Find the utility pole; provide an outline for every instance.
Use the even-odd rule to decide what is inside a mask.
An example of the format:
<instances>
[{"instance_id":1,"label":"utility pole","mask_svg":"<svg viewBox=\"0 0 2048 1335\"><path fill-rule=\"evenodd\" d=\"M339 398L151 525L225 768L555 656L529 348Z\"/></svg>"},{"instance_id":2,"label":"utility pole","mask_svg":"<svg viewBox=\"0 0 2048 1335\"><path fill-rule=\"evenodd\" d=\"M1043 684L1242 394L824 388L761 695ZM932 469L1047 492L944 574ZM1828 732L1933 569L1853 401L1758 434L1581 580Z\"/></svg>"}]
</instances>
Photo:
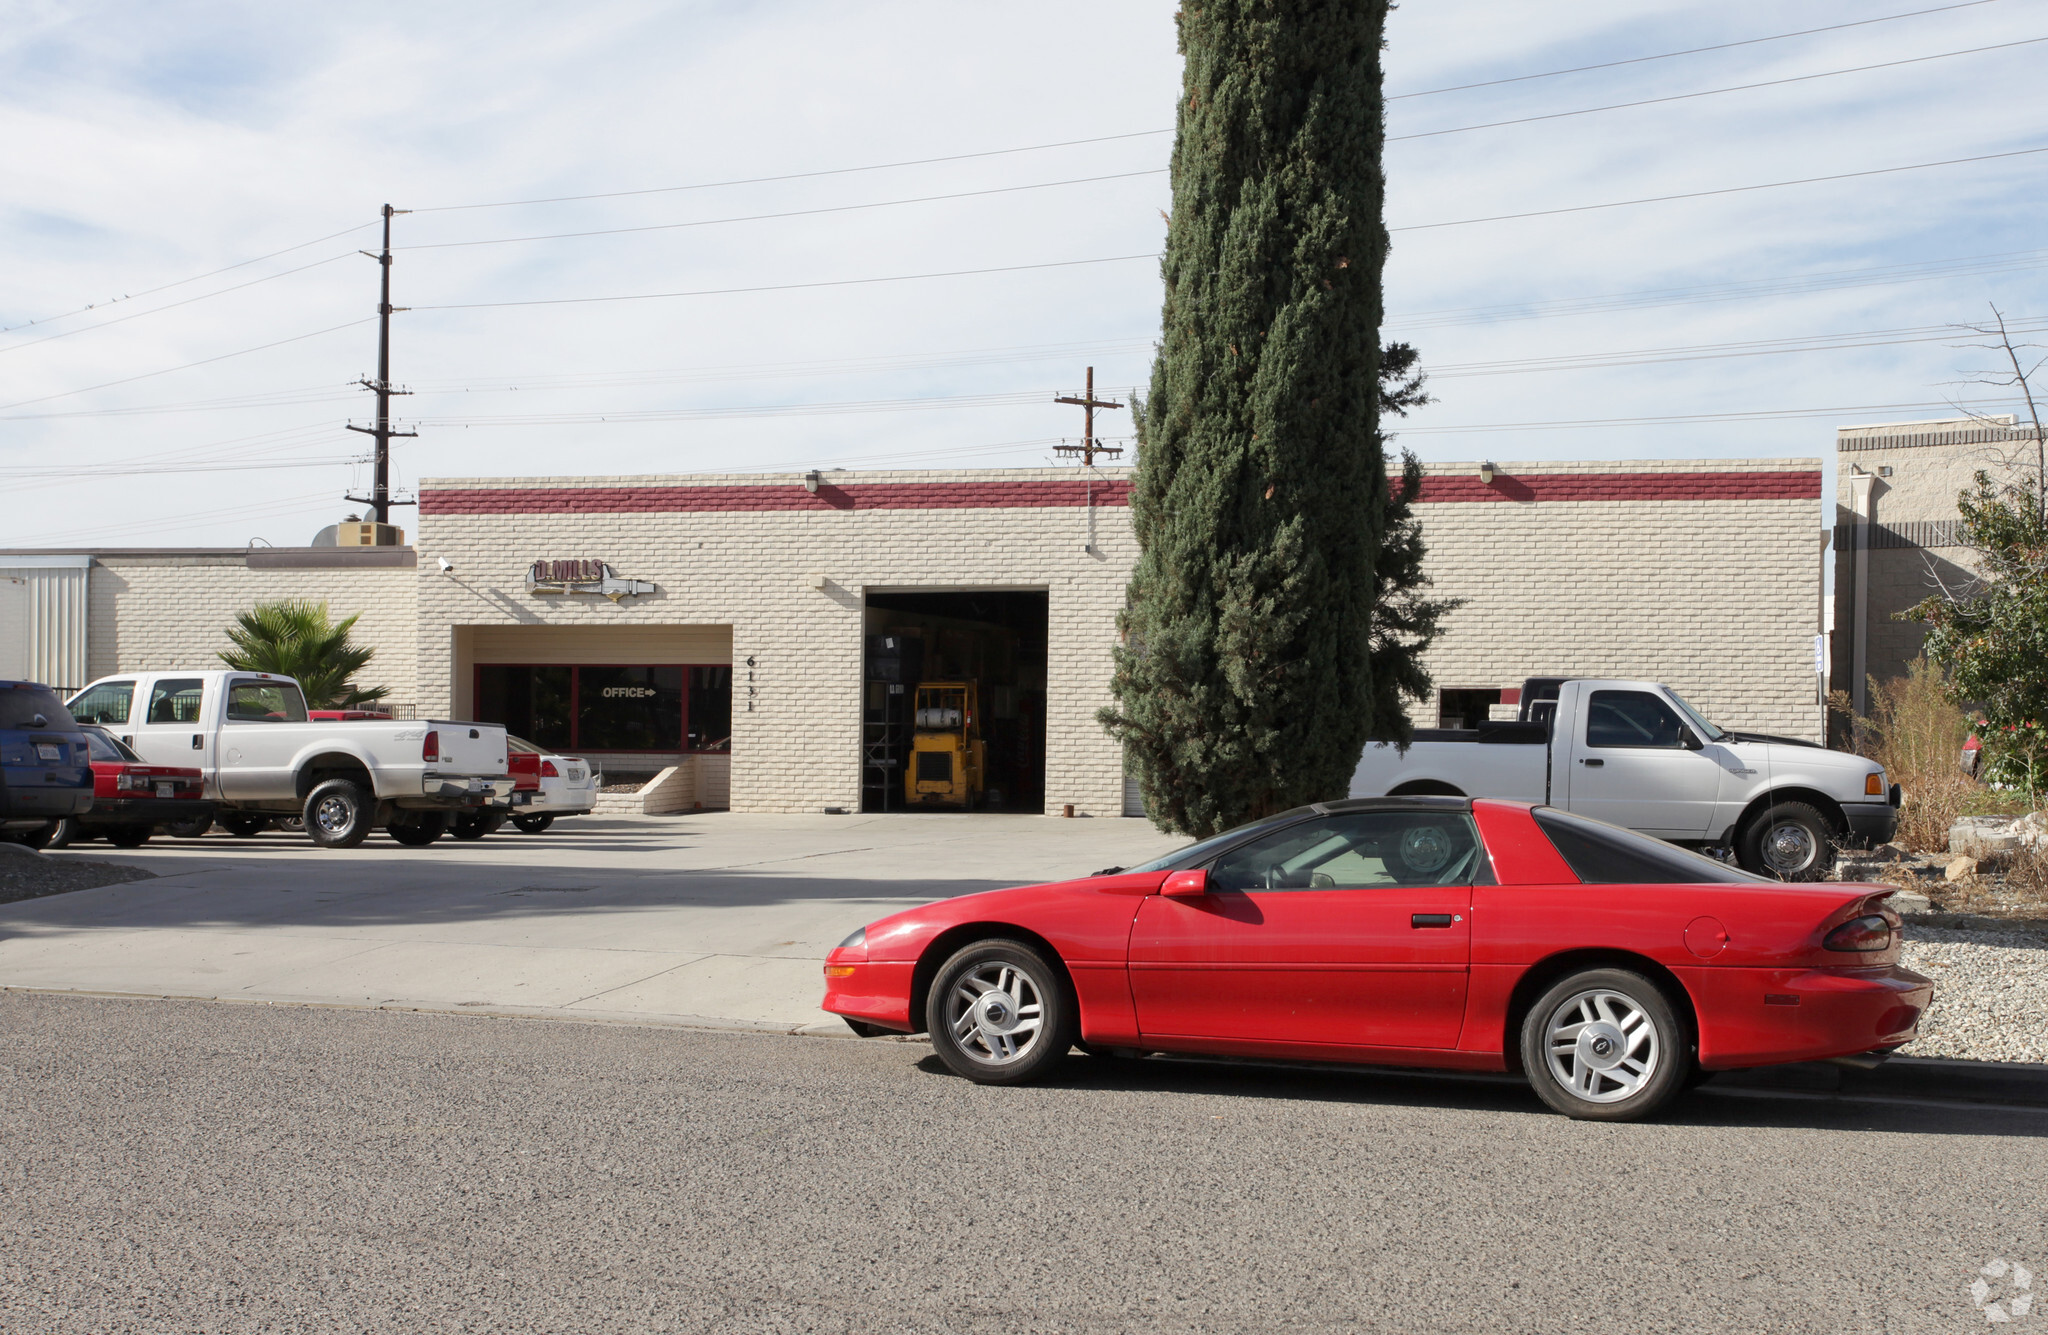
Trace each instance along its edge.
<instances>
[{"instance_id":1,"label":"utility pole","mask_svg":"<svg viewBox=\"0 0 2048 1335\"><path fill-rule=\"evenodd\" d=\"M376 524L388 524L390 506L418 503L392 500L390 494L390 440L394 437L417 437L417 431L394 431L391 426L389 400L392 395L412 392L392 390L390 376L390 318L395 309L391 303L391 220L394 215L411 211L395 209L387 203L383 207L383 242L381 254L365 251L361 252L379 261L381 269L380 320L377 376L375 381L359 380L359 384L374 391L377 397L376 422L374 428L348 424L347 429L372 435L376 442L374 461L374 483L370 497L344 496L348 500L370 506Z\"/></svg>"},{"instance_id":2,"label":"utility pole","mask_svg":"<svg viewBox=\"0 0 2048 1335\"><path fill-rule=\"evenodd\" d=\"M1087 368L1085 394L1082 398L1060 397L1055 402L1084 407L1085 417L1084 436L1081 445L1060 444L1055 446L1055 452L1064 455L1081 457L1085 466L1092 467L1097 453L1113 457L1121 455L1123 448L1098 444L1094 432L1094 413L1097 408L1122 408L1122 403L1095 399L1093 387L1093 366Z\"/></svg>"}]
</instances>

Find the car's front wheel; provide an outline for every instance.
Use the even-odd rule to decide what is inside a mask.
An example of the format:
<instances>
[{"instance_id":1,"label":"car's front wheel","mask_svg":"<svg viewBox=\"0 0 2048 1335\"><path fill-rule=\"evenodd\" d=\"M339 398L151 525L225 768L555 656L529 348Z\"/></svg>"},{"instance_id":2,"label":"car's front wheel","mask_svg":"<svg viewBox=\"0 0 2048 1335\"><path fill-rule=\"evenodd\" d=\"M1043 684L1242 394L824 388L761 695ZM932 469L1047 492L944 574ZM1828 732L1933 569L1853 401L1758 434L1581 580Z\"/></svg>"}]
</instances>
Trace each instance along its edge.
<instances>
[{"instance_id":1,"label":"car's front wheel","mask_svg":"<svg viewBox=\"0 0 2048 1335\"><path fill-rule=\"evenodd\" d=\"M303 810L305 831L317 845L332 848L351 848L360 845L369 834L374 805L368 791L349 779L332 779L318 785L308 794Z\"/></svg>"},{"instance_id":2,"label":"car's front wheel","mask_svg":"<svg viewBox=\"0 0 2048 1335\"><path fill-rule=\"evenodd\" d=\"M1077 1036L1076 1009L1061 968L1035 948L1020 941L999 938L975 942L954 953L939 970L927 999L925 1022L936 1054L957 1074L983 1084L1020 1084L1045 1076L1063 1060Z\"/></svg>"},{"instance_id":3,"label":"car's front wheel","mask_svg":"<svg viewBox=\"0 0 2048 1335\"><path fill-rule=\"evenodd\" d=\"M253 837L270 828L272 823L270 817L241 812L226 812L217 817L218 823L232 835L241 838Z\"/></svg>"},{"instance_id":4,"label":"car's front wheel","mask_svg":"<svg viewBox=\"0 0 2048 1335\"><path fill-rule=\"evenodd\" d=\"M523 833L536 834L545 831L553 823L554 817L548 813L523 813L512 816L513 823Z\"/></svg>"},{"instance_id":5,"label":"car's front wheel","mask_svg":"<svg viewBox=\"0 0 2048 1335\"><path fill-rule=\"evenodd\" d=\"M1525 1073L1536 1093L1552 1108L1571 1117L1585 1120L1630 1121L1652 1116L1681 1091L1692 1068L1690 1035L1664 992L1646 976L1624 969L1597 969L1570 975L1549 988L1523 1019L1520 1048Z\"/></svg>"}]
</instances>

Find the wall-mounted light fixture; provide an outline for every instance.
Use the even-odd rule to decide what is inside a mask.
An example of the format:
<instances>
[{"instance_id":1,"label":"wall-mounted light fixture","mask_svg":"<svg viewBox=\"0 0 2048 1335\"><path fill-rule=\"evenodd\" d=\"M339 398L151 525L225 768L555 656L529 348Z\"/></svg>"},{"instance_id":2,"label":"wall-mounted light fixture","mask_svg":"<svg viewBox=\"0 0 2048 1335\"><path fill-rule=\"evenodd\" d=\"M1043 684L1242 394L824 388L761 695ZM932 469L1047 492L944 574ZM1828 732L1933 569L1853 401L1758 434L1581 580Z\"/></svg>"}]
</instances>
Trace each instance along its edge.
<instances>
[{"instance_id":1,"label":"wall-mounted light fixture","mask_svg":"<svg viewBox=\"0 0 2048 1335\"><path fill-rule=\"evenodd\" d=\"M1496 468L1492 461L1483 461L1479 466L1479 475L1483 485L1491 485L1495 478Z\"/></svg>"},{"instance_id":2,"label":"wall-mounted light fixture","mask_svg":"<svg viewBox=\"0 0 2048 1335\"><path fill-rule=\"evenodd\" d=\"M822 591L826 589L829 583L827 575L822 572L811 572L805 576L806 585L813 590Z\"/></svg>"},{"instance_id":3,"label":"wall-mounted light fixture","mask_svg":"<svg viewBox=\"0 0 2048 1335\"><path fill-rule=\"evenodd\" d=\"M438 567L440 572L445 575L453 571L453 563L444 556L437 558Z\"/></svg>"},{"instance_id":4,"label":"wall-mounted light fixture","mask_svg":"<svg viewBox=\"0 0 2048 1335\"><path fill-rule=\"evenodd\" d=\"M804 474L803 480L805 488L808 493L814 494L818 492L821 480L821 473L814 469Z\"/></svg>"}]
</instances>

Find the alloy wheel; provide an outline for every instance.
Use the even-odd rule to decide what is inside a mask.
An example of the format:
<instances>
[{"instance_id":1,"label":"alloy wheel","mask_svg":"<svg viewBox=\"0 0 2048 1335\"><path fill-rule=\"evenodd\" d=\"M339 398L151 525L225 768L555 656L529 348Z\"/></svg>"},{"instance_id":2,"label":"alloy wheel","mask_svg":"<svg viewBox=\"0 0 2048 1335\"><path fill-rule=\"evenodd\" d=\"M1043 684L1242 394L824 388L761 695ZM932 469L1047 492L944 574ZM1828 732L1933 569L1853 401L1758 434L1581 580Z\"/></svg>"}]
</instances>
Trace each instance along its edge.
<instances>
[{"instance_id":1,"label":"alloy wheel","mask_svg":"<svg viewBox=\"0 0 2048 1335\"><path fill-rule=\"evenodd\" d=\"M1044 991L1037 979L1008 961L990 961L971 968L959 976L946 1005L949 1029L963 1051L975 1061L1001 1066L1017 1063L1029 1056L1040 1039L1045 1016Z\"/></svg>"},{"instance_id":2,"label":"alloy wheel","mask_svg":"<svg viewBox=\"0 0 2048 1335\"><path fill-rule=\"evenodd\" d=\"M1576 1097L1592 1103L1616 1103L1637 1094L1657 1074L1661 1056L1656 1025L1640 1003L1623 993L1601 989L1576 993L1553 1010L1546 1028L1546 1054L1551 1075Z\"/></svg>"}]
</instances>

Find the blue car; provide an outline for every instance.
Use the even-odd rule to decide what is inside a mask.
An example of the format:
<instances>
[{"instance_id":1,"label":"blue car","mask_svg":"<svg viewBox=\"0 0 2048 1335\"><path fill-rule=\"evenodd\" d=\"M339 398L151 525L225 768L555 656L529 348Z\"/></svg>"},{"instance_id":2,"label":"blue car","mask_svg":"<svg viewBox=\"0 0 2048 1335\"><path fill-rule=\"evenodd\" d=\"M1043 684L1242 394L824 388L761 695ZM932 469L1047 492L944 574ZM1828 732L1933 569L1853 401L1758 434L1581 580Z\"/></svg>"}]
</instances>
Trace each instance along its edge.
<instances>
[{"instance_id":1,"label":"blue car","mask_svg":"<svg viewBox=\"0 0 2048 1335\"><path fill-rule=\"evenodd\" d=\"M53 690L39 683L0 680L0 833L39 847L48 842L60 819L85 813L93 804L93 780L88 739Z\"/></svg>"}]
</instances>

